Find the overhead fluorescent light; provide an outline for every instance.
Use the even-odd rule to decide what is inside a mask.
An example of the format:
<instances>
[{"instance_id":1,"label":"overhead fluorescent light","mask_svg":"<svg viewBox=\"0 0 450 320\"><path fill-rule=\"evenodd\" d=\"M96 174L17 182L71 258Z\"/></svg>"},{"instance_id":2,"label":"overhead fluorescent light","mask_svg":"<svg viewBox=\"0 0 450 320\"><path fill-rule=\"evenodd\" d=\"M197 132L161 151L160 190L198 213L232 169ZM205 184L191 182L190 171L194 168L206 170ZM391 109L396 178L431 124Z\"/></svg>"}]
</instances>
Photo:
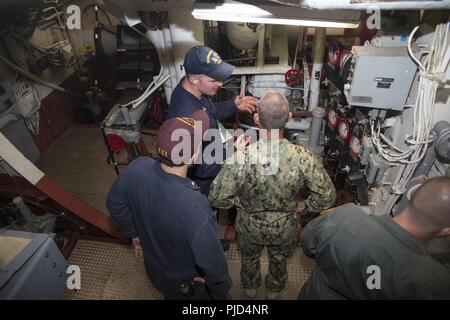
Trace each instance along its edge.
<instances>
[{"instance_id":1,"label":"overhead fluorescent light","mask_svg":"<svg viewBox=\"0 0 450 320\"><path fill-rule=\"evenodd\" d=\"M246 22L250 23L271 24L289 25L300 26L320 27L329 28L356 28L360 25L356 23L348 23L327 21L307 20L299 20L278 18L268 17L253 17L236 15L234 16L225 16L221 14L193 14L194 18L200 20L226 21L231 22Z\"/></svg>"},{"instance_id":2,"label":"overhead fluorescent light","mask_svg":"<svg viewBox=\"0 0 450 320\"><path fill-rule=\"evenodd\" d=\"M274 24L333 28L357 28L359 25L359 12L349 11L314 11L290 6L276 5L255 5L229 0L211 2L201 1L196 1L193 8L192 14L195 19L202 20L257 23L266 24Z\"/></svg>"}]
</instances>

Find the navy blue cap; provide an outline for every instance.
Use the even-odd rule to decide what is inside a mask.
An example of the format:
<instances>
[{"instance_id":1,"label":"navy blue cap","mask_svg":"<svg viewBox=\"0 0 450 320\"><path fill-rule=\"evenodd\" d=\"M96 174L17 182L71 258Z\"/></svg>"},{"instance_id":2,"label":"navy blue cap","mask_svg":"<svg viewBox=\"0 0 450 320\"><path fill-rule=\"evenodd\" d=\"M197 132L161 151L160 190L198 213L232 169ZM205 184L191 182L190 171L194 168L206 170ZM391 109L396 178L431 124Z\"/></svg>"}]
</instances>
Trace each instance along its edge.
<instances>
[{"instance_id":1,"label":"navy blue cap","mask_svg":"<svg viewBox=\"0 0 450 320\"><path fill-rule=\"evenodd\" d=\"M192 75L202 74L206 75L216 80L220 80L224 81L231 75L234 69L232 65L222 61L221 57L212 49L206 46L195 46L188 51L185 57L184 63L184 67L187 74L194 74Z\"/></svg>"}]
</instances>

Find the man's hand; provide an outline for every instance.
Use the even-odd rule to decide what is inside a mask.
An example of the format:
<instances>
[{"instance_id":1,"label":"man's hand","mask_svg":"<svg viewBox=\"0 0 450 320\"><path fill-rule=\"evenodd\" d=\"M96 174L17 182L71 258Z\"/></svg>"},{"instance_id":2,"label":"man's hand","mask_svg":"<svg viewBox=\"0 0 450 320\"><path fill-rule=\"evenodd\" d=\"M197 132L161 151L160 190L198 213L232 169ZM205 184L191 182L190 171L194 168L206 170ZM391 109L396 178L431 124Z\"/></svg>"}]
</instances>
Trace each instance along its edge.
<instances>
[{"instance_id":1,"label":"man's hand","mask_svg":"<svg viewBox=\"0 0 450 320\"><path fill-rule=\"evenodd\" d=\"M252 113L256 111L257 104L257 100L255 97L249 96L245 96L243 92L240 95L235 98L235 103L239 111L244 112Z\"/></svg>"},{"instance_id":2,"label":"man's hand","mask_svg":"<svg viewBox=\"0 0 450 320\"><path fill-rule=\"evenodd\" d=\"M245 134L241 134L236 140L234 143L236 150L240 150L245 148L250 142L251 138L250 136L246 136Z\"/></svg>"},{"instance_id":3,"label":"man's hand","mask_svg":"<svg viewBox=\"0 0 450 320\"><path fill-rule=\"evenodd\" d=\"M140 243L140 242L139 238L133 238L132 241L135 251L135 256L140 262L143 258L143 249Z\"/></svg>"}]
</instances>

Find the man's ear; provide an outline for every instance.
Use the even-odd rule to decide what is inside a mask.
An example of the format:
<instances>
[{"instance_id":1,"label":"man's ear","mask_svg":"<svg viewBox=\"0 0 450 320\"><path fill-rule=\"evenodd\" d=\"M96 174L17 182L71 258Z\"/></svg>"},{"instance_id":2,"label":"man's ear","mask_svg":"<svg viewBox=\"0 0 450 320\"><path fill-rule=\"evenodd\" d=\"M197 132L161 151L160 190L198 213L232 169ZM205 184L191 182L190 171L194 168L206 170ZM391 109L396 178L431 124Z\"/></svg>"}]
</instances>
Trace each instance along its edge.
<instances>
[{"instance_id":1,"label":"man's ear","mask_svg":"<svg viewBox=\"0 0 450 320\"><path fill-rule=\"evenodd\" d=\"M198 78L194 76L188 75L187 78L190 84L195 85L199 84L199 80Z\"/></svg>"},{"instance_id":2,"label":"man's ear","mask_svg":"<svg viewBox=\"0 0 450 320\"><path fill-rule=\"evenodd\" d=\"M260 121L259 114L256 112L254 115L254 121L256 125L260 126Z\"/></svg>"},{"instance_id":3,"label":"man's ear","mask_svg":"<svg viewBox=\"0 0 450 320\"><path fill-rule=\"evenodd\" d=\"M287 122L291 121L292 119L292 112L289 112L288 115L288 121Z\"/></svg>"},{"instance_id":4,"label":"man's ear","mask_svg":"<svg viewBox=\"0 0 450 320\"><path fill-rule=\"evenodd\" d=\"M446 237L450 236L450 227L446 227L448 228L441 229L437 234L436 237Z\"/></svg>"}]
</instances>

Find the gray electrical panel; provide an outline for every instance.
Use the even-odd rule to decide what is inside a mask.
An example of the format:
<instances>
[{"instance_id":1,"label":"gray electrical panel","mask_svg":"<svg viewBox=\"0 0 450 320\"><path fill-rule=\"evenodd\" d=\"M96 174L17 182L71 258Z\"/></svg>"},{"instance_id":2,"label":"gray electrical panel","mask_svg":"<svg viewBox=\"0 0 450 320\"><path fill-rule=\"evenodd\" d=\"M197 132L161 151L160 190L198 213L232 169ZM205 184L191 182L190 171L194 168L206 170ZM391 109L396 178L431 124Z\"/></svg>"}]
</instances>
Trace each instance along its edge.
<instances>
[{"instance_id":1,"label":"gray electrical panel","mask_svg":"<svg viewBox=\"0 0 450 320\"><path fill-rule=\"evenodd\" d=\"M366 168L366 178L368 183L371 184L378 183L382 182L384 175L386 171L389 167L389 163L378 155L374 154L370 154L368 164Z\"/></svg>"},{"instance_id":2,"label":"gray electrical panel","mask_svg":"<svg viewBox=\"0 0 450 320\"><path fill-rule=\"evenodd\" d=\"M49 235L9 230L4 231L0 231L0 300L24 300L60 299L62 296L66 287L67 273L66 275L67 262L53 240Z\"/></svg>"},{"instance_id":3,"label":"gray electrical panel","mask_svg":"<svg viewBox=\"0 0 450 320\"><path fill-rule=\"evenodd\" d=\"M352 49L355 55L355 64L351 86L349 94L349 104L353 106L369 107L370 108L395 110L402 111L408 95L416 72L417 66L410 57L406 47L400 47L354 46Z\"/></svg>"},{"instance_id":4,"label":"gray electrical panel","mask_svg":"<svg viewBox=\"0 0 450 320\"><path fill-rule=\"evenodd\" d=\"M39 150L36 145L23 120L18 119L7 122L4 126L0 126L0 131L27 159L34 163L38 161L41 155Z\"/></svg>"}]
</instances>

